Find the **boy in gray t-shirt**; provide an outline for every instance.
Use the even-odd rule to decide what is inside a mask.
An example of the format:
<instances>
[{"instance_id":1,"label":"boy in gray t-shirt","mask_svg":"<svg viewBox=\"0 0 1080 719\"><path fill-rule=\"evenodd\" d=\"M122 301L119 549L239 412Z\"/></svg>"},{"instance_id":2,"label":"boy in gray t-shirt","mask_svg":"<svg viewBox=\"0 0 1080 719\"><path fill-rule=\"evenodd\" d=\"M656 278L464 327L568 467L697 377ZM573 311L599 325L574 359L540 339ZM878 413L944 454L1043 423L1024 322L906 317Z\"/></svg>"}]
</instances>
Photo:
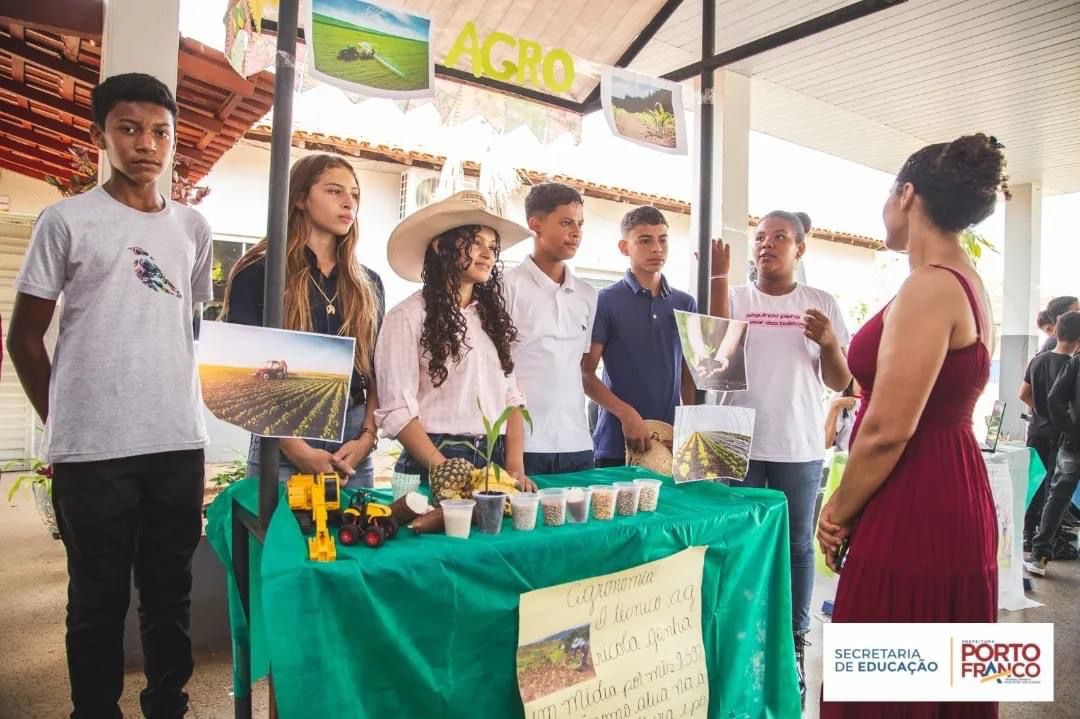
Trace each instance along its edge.
<instances>
[{"instance_id":1,"label":"boy in gray t-shirt","mask_svg":"<svg viewBox=\"0 0 1080 719\"><path fill-rule=\"evenodd\" d=\"M23 386L46 427L47 459L53 463L53 503L68 558L69 594L66 643L74 717L121 717L118 704L123 688L122 634L133 566L140 597L140 619L147 685L140 698L145 716L182 717L188 706L184 687L192 672L190 620L191 559L200 537L206 431L202 416L192 328L193 310L211 298L212 239L208 223L196 212L159 195L157 178L172 167L177 107L169 89L152 76L132 73L111 77L93 89L91 137L111 165L111 177L104 185L46 208L37 221L26 260L15 282L17 294L8 340L10 355ZM60 333L51 362L43 338L62 295Z\"/></svg>"}]
</instances>

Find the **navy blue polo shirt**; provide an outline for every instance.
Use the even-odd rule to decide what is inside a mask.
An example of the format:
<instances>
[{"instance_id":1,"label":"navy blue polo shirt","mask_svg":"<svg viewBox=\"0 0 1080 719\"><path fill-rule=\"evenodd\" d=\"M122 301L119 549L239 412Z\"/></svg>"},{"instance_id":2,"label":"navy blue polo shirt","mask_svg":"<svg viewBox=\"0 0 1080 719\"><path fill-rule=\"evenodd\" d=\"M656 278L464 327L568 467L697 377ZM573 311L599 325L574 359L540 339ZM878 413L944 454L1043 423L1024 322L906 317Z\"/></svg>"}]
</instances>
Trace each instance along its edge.
<instances>
[{"instance_id":1,"label":"navy blue polo shirt","mask_svg":"<svg viewBox=\"0 0 1080 719\"><path fill-rule=\"evenodd\" d=\"M675 408L680 402L683 355L674 314L676 310L697 312L696 301L690 294L671 288L662 276L659 295L654 297L628 270L622 280L599 291L592 341L603 345L603 382L615 395L635 408L643 419L654 419L673 423ZM616 459L625 457L625 444L621 424L615 416L601 408L594 435L595 457L599 459Z\"/></svg>"}]
</instances>

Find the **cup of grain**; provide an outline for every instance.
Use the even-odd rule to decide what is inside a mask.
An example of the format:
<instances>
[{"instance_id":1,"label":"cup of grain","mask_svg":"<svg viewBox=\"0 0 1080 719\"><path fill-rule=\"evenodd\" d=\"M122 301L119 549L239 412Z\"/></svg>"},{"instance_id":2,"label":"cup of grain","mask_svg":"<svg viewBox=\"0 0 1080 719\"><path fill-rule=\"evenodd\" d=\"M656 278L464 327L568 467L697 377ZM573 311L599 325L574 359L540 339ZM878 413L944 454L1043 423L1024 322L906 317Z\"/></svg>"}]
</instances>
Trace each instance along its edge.
<instances>
[{"instance_id":1,"label":"cup of grain","mask_svg":"<svg viewBox=\"0 0 1080 719\"><path fill-rule=\"evenodd\" d=\"M562 488L548 488L539 490L540 502L544 517L544 522L546 526L560 526L566 523L566 489Z\"/></svg>"}]
</instances>

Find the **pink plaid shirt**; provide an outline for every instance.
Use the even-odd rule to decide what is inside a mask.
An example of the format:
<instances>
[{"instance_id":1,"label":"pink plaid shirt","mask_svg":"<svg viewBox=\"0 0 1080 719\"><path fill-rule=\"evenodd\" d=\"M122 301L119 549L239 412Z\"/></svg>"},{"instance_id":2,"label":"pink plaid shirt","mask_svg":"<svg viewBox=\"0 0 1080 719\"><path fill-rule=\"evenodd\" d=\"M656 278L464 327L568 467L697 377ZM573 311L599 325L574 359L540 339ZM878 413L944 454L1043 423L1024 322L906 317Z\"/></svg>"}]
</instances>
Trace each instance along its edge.
<instances>
[{"instance_id":1,"label":"pink plaid shirt","mask_svg":"<svg viewBox=\"0 0 1080 719\"><path fill-rule=\"evenodd\" d=\"M425 432L481 436L485 435L483 421L477 407L477 397L485 415L493 422L509 405L520 406L525 404L525 397L519 389L514 374L507 376L503 373L495 346L483 330L475 302L462 310L466 320L466 344L473 348L464 351L461 363L455 363L448 357L448 376L440 387L434 387L427 372L428 363L421 355L420 338L426 313L422 294L418 291L390 310L386 315L377 341L375 361L379 406L375 413L376 423L388 436L395 437L414 418L418 418Z\"/></svg>"}]
</instances>

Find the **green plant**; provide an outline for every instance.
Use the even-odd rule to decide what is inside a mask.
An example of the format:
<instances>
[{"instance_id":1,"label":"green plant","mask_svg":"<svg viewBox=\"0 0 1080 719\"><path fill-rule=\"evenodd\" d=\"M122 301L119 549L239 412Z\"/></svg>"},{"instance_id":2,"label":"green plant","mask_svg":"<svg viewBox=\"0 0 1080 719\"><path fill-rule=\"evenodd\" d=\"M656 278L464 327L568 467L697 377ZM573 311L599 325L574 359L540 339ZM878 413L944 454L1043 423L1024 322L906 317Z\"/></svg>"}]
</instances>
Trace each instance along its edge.
<instances>
[{"instance_id":1,"label":"green plant","mask_svg":"<svg viewBox=\"0 0 1080 719\"><path fill-rule=\"evenodd\" d=\"M210 479L210 483L217 487L225 487L245 478L247 473L246 462L240 458L228 463L227 468L219 472Z\"/></svg>"},{"instance_id":2,"label":"green plant","mask_svg":"<svg viewBox=\"0 0 1080 719\"><path fill-rule=\"evenodd\" d=\"M530 430L533 428L531 417L525 406L507 406L493 424L483 411L478 396L476 402L482 418L486 433L484 485L484 493L488 492L489 484L487 466L493 466L497 482L501 475L500 467L496 464L492 465L492 456L502 428L515 410L520 411ZM455 441L445 441L439 444L439 448L456 445L473 446L467 442Z\"/></svg>"},{"instance_id":3,"label":"green plant","mask_svg":"<svg viewBox=\"0 0 1080 719\"><path fill-rule=\"evenodd\" d=\"M643 115L650 120L658 132L662 133L670 127L674 128L674 114L666 111L662 104L658 102L653 109L644 111Z\"/></svg>"},{"instance_id":4,"label":"green plant","mask_svg":"<svg viewBox=\"0 0 1080 719\"><path fill-rule=\"evenodd\" d=\"M982 256L983 250L988 249L996 254L998 252L994 245L981 235L967 228L961 233L960 238L961 247L971 260L973 264L977 265Z\"/></svg>"},{"instance_id":5,"label":"green plant","mask_svg":"<svg viewBox=\"0 0 1080 719\"><path fill-rule=\"evenodd\" d=\"M31 462L30 474L23 474L16 477L8 491L7 498L9 504L13 503L14 496L21 486L26 485L32 487L36 485L43 487L47 495L51 498L53 471L51 465L34 458ZM13 468L17 463L13 462L4 465L3 470L7 471Z\"/></svg>"}]
</instances>

